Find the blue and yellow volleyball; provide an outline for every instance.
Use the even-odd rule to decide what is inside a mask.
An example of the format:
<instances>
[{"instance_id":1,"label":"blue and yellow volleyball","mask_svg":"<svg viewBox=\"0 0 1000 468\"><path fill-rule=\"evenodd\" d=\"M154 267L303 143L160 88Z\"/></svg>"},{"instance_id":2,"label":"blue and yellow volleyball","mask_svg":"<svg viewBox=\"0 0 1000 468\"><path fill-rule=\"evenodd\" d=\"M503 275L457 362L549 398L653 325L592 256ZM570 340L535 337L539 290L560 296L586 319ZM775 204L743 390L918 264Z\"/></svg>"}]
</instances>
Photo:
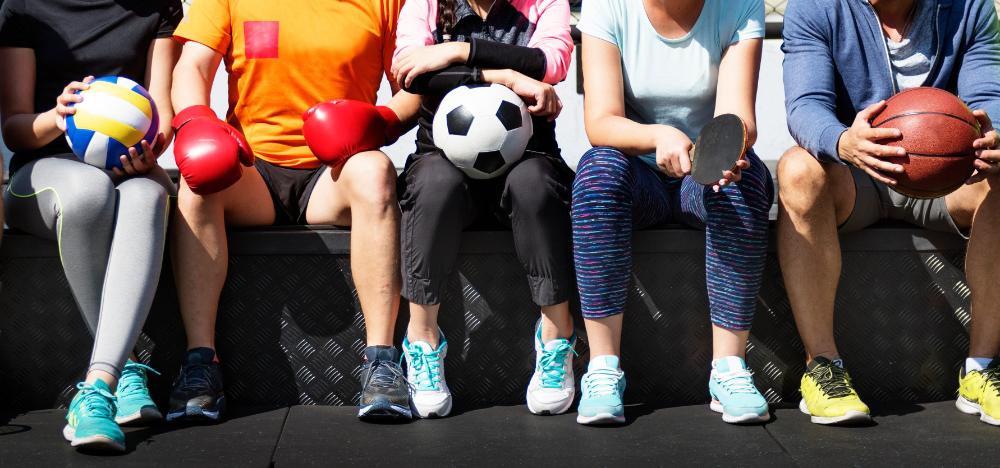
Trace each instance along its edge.
<instances>
[{"instance_id":1,"label":"blue and yellow volleyball","mask_svg":"<svg viewBox=\"0 0 1000 468\"><path fill-rule=\"evenodd\" d=\"M76 113L66 118L66 139L74 154L86 163L104 169L121 168L120 156L128 154L128 147L134 147L141 153L141 140L151 144L158 132L159 120L154 101L143 87L131 79L114 76L104 76L92 81L88 89L78 93L83 97L82 103L75 103Z\"/></svg>"}]
</instances>

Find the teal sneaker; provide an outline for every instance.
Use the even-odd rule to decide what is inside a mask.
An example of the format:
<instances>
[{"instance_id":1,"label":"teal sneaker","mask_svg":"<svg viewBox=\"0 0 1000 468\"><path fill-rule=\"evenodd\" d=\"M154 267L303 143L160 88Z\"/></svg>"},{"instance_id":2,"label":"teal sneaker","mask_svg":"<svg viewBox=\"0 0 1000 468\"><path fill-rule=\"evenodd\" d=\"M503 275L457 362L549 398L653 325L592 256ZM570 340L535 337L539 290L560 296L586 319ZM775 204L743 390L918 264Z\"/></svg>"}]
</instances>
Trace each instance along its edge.
<instances>
[{"instance_id":1,"label":"teal sneaker","mask_svg":"<svg viewBox=\"0 0 1000 468\"><path fill-rule=\"evenodd\" d=\"M587 371L582 378L581 387L582 396L578 408L577 423L582 424L593 425L620 424L625 423L623 397L626 385L624 374L619 368L619 358L615 356L597 356L590 361Z\"/></svg>"},{"instance_id":2,"label":"teal sneaker","mask_svg":"<svg viewBox=\"0 0 1000 468\"><path fill-rule=\"evenodd\" d=\"M152 372L159 375L157 371L150 367L143 364L128 360L120 376L116 392L117 404L117 412L114 420L120 425L143 425L162 420L162 415L150 396L146 371Z\"/></svg>"},{"instance_id":3,"label":"teal sneaker","mask_svg":"<svg viewBox=\"0 0 1000 468\"><path fill-rule=\"evenodd\" d=\"M445 378L444 360L447 353L448 345L443 333L439 331L439 344L435 350L428 342L421 341L411 342L408 337L404 337L402 348L407 368L407 380L410 384L410 394L415 416L421 418L438 418L445 417L451 412L453 399Z\"/></svg>"},{"instance_id":4,"label":"teal sneaker","mask_svg":"<svg viewBox=\"0 0 1000 468\"><path fill-rule=\"evenodd\" d=\"M767 402L754 385L752 374L747 368L743 359L735 356L721 358L713 361L709 384L710 395L712 400L710 406L711 410L722 414L723 421L734 424L764 422L770 419Z\"/></svg>"},{"instance_id":5,"label":"teal sneaker","mask_svg":"<svg viewBox=\"0 0 1000 468\"><path fill-rule=\"evenodd\" d=\"M63 431L64 438L73 446L92 450L125 451L125 436L114 419L116 400L106 383L99 380L93 384L81 383L77 384L78 392L70 403L70 407L66 417L67 423Z\"/></svg>"}]
</instances>

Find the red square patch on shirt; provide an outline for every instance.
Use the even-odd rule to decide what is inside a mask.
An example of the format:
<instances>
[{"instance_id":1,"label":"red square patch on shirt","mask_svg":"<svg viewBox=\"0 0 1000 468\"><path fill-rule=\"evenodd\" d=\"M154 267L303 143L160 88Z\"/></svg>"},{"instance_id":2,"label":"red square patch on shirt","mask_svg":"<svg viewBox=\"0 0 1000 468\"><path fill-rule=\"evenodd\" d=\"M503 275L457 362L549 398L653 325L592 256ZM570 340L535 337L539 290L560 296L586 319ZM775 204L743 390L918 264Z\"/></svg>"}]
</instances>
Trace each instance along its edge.
<instances>
[{"instance_id":1,"label":"red square patch on shirt","mask_svg":"<svg viewBox=\"0 0 1000 468\"><path fill-rule=\"evenodd\" d=\"M247 59L260 59L279 58L278 48L279 26L279 21L244 21L245 53Z\"/></svg>"}]
</instances>

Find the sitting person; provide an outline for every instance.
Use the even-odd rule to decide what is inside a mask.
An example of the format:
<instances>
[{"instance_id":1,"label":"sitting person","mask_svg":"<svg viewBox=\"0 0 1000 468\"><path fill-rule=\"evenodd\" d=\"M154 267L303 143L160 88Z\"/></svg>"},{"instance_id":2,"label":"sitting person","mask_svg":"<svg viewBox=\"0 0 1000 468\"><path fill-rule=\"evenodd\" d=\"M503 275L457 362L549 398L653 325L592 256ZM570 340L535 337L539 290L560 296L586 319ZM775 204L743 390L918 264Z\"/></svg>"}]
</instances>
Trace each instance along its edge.
<instances>
[{"instance_id":1,"label":"sitting person","mask_svg":"<svg viewBox=\"0 0 1000 468\"><path fill-rule=\"evenodd\" d=\"M189 352L171 395L167 420L204 419L217 420L224 408L224 389L215 346L215 323L228 265L226 227L283 224L328 224L351 227L351 271L365 320L366 338L359 418L410 418L410 402L392 335L399 304L399 216L395 193L396 172L391 160L377 148L398 136L404 125L396 115L413 116L420 101L414 96L399 92L387 108L373 106L382 77L389 73L395 41L395 25L402 1L347 0L339 2L248 0L197 0L174 36L185 45L174 75L173 104L179 111L172 124L176 130L175 156L182 175L175 228L172 234L172 259ZM213 79L222 60L229 74L230 109L224 122L208 107ZM332 99L351 100L321 104L305 115L307 120L316 119L316 140L307 144L303 131L303 113L313 105ZM332 114L351 121L350 127L362 134L348 134L347 129L324 125Z\"/></svg>"},{"instance_id":2,"label":"sitting person","mask_svg":"<svg viewBox=\"0 0 1000 468\"><path fill-rule=\"evenodd\" d=\"M74 446L125 451L125 438L118 424L151 422L162 418L146 387L146 366L129 359L153 301L161 270L167 226L168 197L174 193L173 184L156 160L170 142L172 110L170 103L171 72L181 48L170 38L182 15L180 0L151 1L132 6L128 3L57 0L42 2L7 0L0 10L0 97L4 141L13 151L10 182L4 196L9 226L57 242L66 278L95 343L86 375L70 405L63 436ZM89 89L92 75L117 75L144 84L157 105L161 133L152 141L142 141L142 155L133 149L119 157L124 168L107 172L84 162L72 153L63 135L67 117L76 113L73 104L84 100L77 92ZM112 24L116 27L93 28L93 24ZM74 38L69 48L62 38Z\"/></svg>"},{"instance_id":3,"label":"sitting person","mask_svg":"<svg viewBox=\"0 0 1000 468\"><path fill-rule=\"evenodd\" d=\"M568 301L572 290L572 269L569 224L569 195L573 174L561 158L553 128L562 105L552 85L565 79L572 49L569 25L569 4L564 0L409 0L402 9L393 69L397 78L408 90L424 96L420 112L416 154L411 155L399 180L402 233L403 296L410 300L410 319L403 345L414 406L419 417L448 415L453 401L443 373L447 342L437 323L442 291L456 260L463 228L482 216L493 217L513 229L515 249L527 275L533 301L541 308L541 317L534 331L535 370L527 390L527 404L532 413L558 414L567 411L575 397L572 360L575 339ZM450 163L433 142L432 123L442 96L459 85L495 82L507 86L530 103L534 133L522 158L497 179L474 180Z\"/></svg>"},{"instance_id":4,"label":"sitting person","mask_svg":"<svg viewBox=\"0 0 1000 468\"><path fill-rule=\"evenodd\" d=\"M746 124L749 149L756 139L755 100L764 31L763 0L662 0L646 1L586 0L579 28L583 32L584 114L587 134L594 147L581 157L573 187L571 212L575 266L591 357L587 373L583 376L577 422L584 424L624 423L623 397L626 379L619 362L623 318L632 272L632 231L664 222L679 222L706 231L706 276L714 355L707 389L712 399L711 409L722 413L723 420L734 424L769 420L768 403L755 387L744 357L766 259L769 211L774 191L768 170L752 150L730 170L723 171L714 187L702 186L691 177L691 149L702 128L718 114L735 114Z\"/></svg>"},{"instance_id":5,"label":"sitting person","mask_svg":"<svg viewBox=\"0 0 1000 468\"><path fill-rule=\"evenodd\" d=\"M964 412L980 414L983 421L1000 426L1000 363L993 360L1000 349L1000 291L996 288L1000 235L1000 196L990 188L998 182L998 138L990 119L1000 115L1000 31L993 3L986 0L955 2L944 0L878 0L846 2L830 0L790 0L784 25L784 81L789 128L799 146L789 149L779 162L780 197L778 231L779 258L790 302L806 353L807 371L802 378L800 408L816 424L836 424L870 420L869 409L856 393L835 342L833 328L835 298L841 267L838 233L860 230L884 218L898 219L933 230L969 237L966 271L972 295L969 357L960 372L958 408ZM901 135L897 129L872 129L870 122L894 93L918 86L942 88L960 96L974 110L984 136L977 141L976 174L953 194L933 199L915 199L892 190L902 166L879 159L886 155L903 156L903 149L882 144Z\"/></svg>"}]
</instances>

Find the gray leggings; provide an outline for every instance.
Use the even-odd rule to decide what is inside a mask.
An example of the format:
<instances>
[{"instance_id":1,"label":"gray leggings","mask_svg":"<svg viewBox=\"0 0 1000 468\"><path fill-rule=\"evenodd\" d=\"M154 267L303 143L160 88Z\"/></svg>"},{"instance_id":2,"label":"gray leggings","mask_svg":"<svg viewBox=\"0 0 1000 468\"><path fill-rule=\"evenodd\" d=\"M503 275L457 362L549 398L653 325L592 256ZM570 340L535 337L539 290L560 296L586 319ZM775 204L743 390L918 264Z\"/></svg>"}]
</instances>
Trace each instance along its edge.
<instances>
[{"instance_id":1,"label":"gray leggings","mask_svg":"<svg viewBox=\"0 0 1000 468\"><path fill-rule=\"evenodd\" d=\"M99 169L79 161L72 155L58 155L32 161L17 170L12 176L4 198L8 225L34 235L57 241L61 262L74 297L95 340L89 370L100 370L118 377L137 339L152 303L161 270L168 214L168 196L174 193L173 185L164 170L158 167L147 175L120 180Z\"/></svg>"}]
</instances>

